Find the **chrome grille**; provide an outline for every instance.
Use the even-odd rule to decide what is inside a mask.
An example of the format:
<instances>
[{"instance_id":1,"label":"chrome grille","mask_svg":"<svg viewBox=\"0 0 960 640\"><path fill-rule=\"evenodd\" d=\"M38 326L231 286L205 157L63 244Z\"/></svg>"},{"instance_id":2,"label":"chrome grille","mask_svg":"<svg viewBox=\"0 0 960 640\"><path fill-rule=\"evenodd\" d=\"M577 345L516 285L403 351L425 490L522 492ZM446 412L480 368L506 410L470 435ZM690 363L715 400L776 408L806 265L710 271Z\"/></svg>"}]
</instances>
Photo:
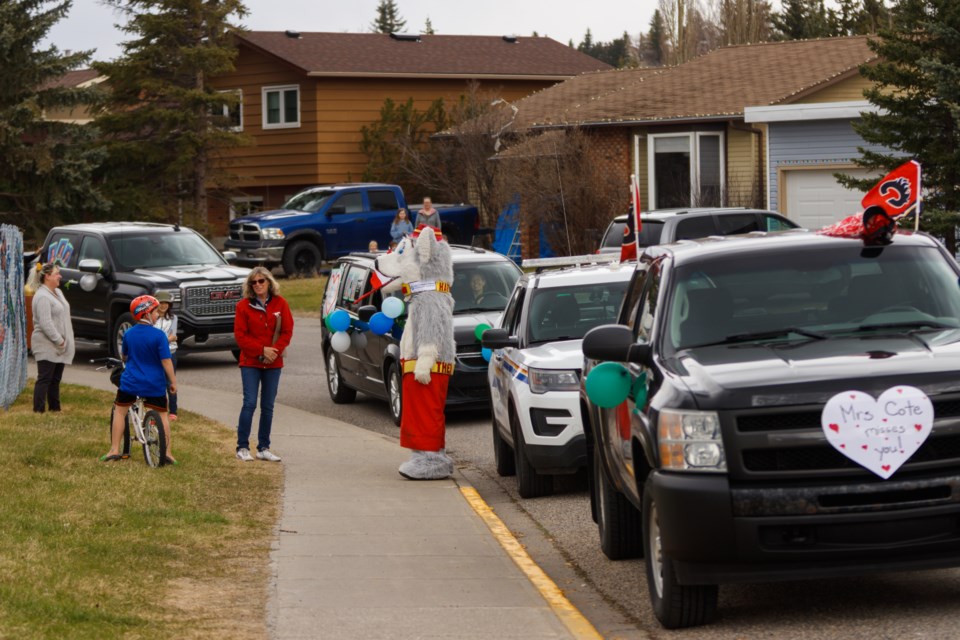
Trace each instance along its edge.
<instances>
[{"instance_id":1,"label":"chrome grille","mask_svg":"<svg viewBox=\"0 0 960 640\"><path fill-rule=\"evenodd\" d=\"M234 316L235 308L242 296L242 283L232 284L212 285L189 287L184 290L184 309L196 316L204 317L217 316Z\"/></svg>"},{"instance_id":2,"label":"chrome grille","mask_svg":"<svg viewBox=\"0 0 960 640\"><path fill-rule=\"evenodd\" d=\"M260 241L261 237L259 227L255 224L231 223L229 226L229 235L230 239L240 241Z\"/></svg>"}]
</instances>

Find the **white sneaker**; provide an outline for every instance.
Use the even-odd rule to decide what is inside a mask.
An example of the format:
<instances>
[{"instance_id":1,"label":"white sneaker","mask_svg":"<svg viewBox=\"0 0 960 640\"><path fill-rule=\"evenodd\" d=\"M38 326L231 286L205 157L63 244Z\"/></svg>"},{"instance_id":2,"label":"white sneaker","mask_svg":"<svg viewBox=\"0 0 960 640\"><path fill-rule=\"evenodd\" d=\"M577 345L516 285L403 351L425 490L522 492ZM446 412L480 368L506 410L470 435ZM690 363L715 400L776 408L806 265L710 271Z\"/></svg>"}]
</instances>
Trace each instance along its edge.
<instances>
[{"instance_id":1,"label":"white sneaker","mask_svg":"<svg viewBox=\"0 0 960 640\"><path fill-rule=\"evenodd\" d=\"M243 448L236 451L236 456L239 460L244 461L253 461L254 459L249 450L250 449Z\"/></svg>"},{"instance_id":2,"label":"white sneaker","mask_svg":"<svg viewBox=\"0 0 960 640\"><path fill-rule=\"evenodd\" d=\"M283 459L273 453L269 450L261 450L256 453L256 458L262 460L274 462L279 462Z\"/></svg>"}]
</instances>

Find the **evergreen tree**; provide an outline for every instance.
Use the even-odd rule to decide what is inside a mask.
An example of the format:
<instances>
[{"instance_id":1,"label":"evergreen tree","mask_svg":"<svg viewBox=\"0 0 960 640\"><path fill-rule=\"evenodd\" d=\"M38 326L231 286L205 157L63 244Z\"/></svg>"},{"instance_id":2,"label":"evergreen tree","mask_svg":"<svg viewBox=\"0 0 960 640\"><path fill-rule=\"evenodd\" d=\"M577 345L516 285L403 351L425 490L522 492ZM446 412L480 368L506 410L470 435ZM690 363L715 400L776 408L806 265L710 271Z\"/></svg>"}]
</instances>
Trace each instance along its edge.
<instances>
[{"instance_id":1,"label":"evergreen tree","mask_svg":"<svg viewBox=\"0 0 960 640\"><path fill-rule=\"evenodd\" d=\"M662 66L664 62L665 32L665 27L662 15L659 10L655 10L650 22L648 34L649 52L649 57L648 61L651 66Z\"/></svg>"},{"instance_id":2,"label":"evergreen tree","mask_svg":"<svg viewBox=\"0 0 960 640\"><path fill-rule=\"evenodd\" d=\"M121 28L134 38L123 44L124 55L111 63L96 63L95 68L109 77L111 91L108 111L96 120L106 136L110 157L106 170L107 194L120 212L173 221L187 220L205 231L209 188L215 194L230 187L231 178L217 159L220 150L243 143L245 137L231 131L223 115L225 105L236 107L236 95L219 92L208 84L208 78L233 70L237 49L231 35L238 29L229 22L232 17L242 18L247 12L240 0L109 0L110 4L128 14L129 22Z\"/></svg>"},{"instance_id":3,"label":"evergreen tree","mask_svg":"<svg viewBox=\"0 0 960 640\"><path fill-rule=\"evenodd\" d=\"M403 32L406 25L406 20L401 17L399 13L399 8L394 0L380 0L376 10L377 12L377 17L374 22L370 25L371 31L386 34Z\"/></svg>"},{"instance_id":4,"label":"evergreen tree","mask_svg":"<svg viewBox=\"0 0 960 640\"><path fill-rule=\"evenodd\" d=\"M879 63L861 66L861 75L875 83L864 93L868 100L881 109L876 113L862 113L862 119L853 126L866 142L884 146L890 152L875 152L860 148L862 156L855 161L860 167L881 172L893 169L908 159L914 159L921 163L925 190L920 227L942 237L952 254L956 252L956 227L960 219L960 75L960 4L955 0L901 0L892 10L891 26L879 30L880 39L869 40L869 46L881 59ZM865 190L873 186L874 180L858 180L840 176L840 183Z\"/></svg>"},{"instance_id":5,"label":"evergreen tree","mask_svg":"<svg viewBox=\"0 0 960 640\"><path fill-rule=\"evenodd\" d=\"M424 29L422 32L425 35L434 35L435 31L429 16L426 19Z\"/></svg>"},{"instance_id":6,"label":"evergreen tree","mask_svg":"<svg viewBox=\"0 0 960 640\"><path fill-rule=\"evenodd\" d=\"M52 3L48 0L3 0L0 4L0 150L0 220L20 226L31 240L54 224L80 221L84 215L105 209L105 202L93 185L92 173L102 160L104 153L94 147L96 131L92 126L46 120L43 115L47 110L63 108L95 108L99 95L96 90L57 86L56 81L69 71L87 65L91 52L80 52L69 55L61 54L55 46L40 49L40 45L52 27L67 14L72 3L68 0Z\"/></svg>"},{"instance_id":7,"label":"evergreen tree","mask_svg":"<svg viewBox=\"0 0 960 640\"><path fill-rule=\"evenodd\" d=\"M771 19L776 39L785 40L810 39L838 35L838 20L835 11L826 8L823 0L781 0L781 12L772 14Z\"/></svg>"}]
</instances>

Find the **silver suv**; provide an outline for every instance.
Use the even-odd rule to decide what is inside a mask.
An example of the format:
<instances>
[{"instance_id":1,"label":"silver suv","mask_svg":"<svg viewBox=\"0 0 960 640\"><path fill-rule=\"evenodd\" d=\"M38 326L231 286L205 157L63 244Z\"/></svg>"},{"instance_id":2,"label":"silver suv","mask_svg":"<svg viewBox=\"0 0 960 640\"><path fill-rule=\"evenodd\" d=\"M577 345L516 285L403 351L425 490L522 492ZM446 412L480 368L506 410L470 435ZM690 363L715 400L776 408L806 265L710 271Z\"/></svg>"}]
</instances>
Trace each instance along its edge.
<instances>
[{"instance_id":1,"label":"silver suv","mask_svg":"<svg viewBox=\"0 0 960 640\"><path fill-rule=\"evenodd\" d=\"M742 234L758 231L777 231L798 228L798 224L783 216L772 211L741 208L687 208L683 209L664 209L641 213L641 226L638 251L644 247L674 242L679 240ZM627 223L627 215L616 216L609 225L601 241L598 253L619 253Z\"/></svg>"}]
</instances>

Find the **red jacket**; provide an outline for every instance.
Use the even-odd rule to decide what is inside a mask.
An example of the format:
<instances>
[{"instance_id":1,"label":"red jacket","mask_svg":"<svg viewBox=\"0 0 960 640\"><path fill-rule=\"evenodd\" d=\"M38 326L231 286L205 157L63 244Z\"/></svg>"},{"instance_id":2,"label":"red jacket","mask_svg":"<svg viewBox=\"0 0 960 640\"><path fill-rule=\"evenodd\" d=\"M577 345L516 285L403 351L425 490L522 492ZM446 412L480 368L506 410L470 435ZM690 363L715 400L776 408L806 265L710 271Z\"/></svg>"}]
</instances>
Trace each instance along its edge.
<instances>
[{"instance_id":1,"label":"red jacket","mask_svg":"<svg viewBox=\"0 0 960 640\"><path fill-rule=\"evenodd\" d=\"M281 368L283 364L283 358L279 357L269 364L259 360L265 346L273 346L282 354L291 342L294 322L287 302L281 296L272 296L267 302L265 310L256 299L245 298L237 304L234 325L235 338L241 351L239 362L240 367ZM273 338L278 317L281 323L281 331L275 344Z\"/></svg>"}]
</instances>

